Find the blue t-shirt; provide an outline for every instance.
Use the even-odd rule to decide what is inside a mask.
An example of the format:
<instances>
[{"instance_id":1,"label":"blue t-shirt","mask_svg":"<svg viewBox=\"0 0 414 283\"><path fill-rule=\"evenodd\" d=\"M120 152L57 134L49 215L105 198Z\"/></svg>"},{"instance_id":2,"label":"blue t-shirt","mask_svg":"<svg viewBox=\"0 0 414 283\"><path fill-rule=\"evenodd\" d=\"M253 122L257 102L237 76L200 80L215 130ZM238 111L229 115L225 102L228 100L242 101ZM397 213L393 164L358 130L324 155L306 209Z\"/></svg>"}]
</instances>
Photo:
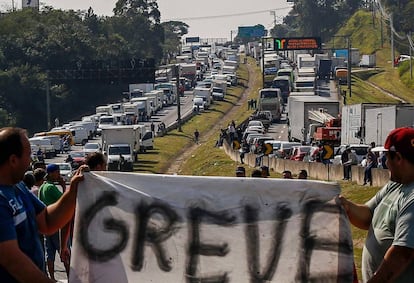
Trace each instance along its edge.
<instances>
[{"instance_id":1,"label":"blue t-shirt","mask_svg":"<svg viewBox=\"0 0 414 283\"><path fill-rule=\"evenodd\" d=\"M35 264L39 269L44 270L44 257L40 240L38 236L38 230L36 220L36 215L42 211L46 206L32 194L22 182L14 186L0 186L0 242L11 240L17 240L19 247ZM4 283L17 282L4 268L0 266L0 282Z\"/></svg>"}]
</instances>

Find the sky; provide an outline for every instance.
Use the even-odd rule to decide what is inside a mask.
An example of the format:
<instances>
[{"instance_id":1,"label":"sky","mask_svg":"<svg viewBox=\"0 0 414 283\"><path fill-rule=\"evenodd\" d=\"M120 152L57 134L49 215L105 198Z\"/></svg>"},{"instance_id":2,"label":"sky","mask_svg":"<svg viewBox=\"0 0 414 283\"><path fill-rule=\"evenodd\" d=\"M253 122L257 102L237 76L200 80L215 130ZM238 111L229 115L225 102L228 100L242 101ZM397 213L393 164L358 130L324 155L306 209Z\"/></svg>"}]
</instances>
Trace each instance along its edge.
<instances>
[{"instance_id":1,"label":"sky","mask_svg":"<svg viewBox=\"0 0 414 283\"><path fill-rule=\"evenodd\" d=\"M188 36L198 36L202 38L229 38L235 36L239 26L253 26L261 23L266 29L270 29L273 25L274 21L281 24L283 17L291 10L291 5L285 0L182 0L157 0L158 5L161 13L161 21L178 20L185 22L190 26ZM40 6L48 5L58 9L86 10L91 6L97 15L105 15L109 16L113 15L112 10L115 6L116 0L40 0ZM4 11L11 8L13 3L19 9L23 0L0 0L0 10Z\"/></svg>"}]
</instances>

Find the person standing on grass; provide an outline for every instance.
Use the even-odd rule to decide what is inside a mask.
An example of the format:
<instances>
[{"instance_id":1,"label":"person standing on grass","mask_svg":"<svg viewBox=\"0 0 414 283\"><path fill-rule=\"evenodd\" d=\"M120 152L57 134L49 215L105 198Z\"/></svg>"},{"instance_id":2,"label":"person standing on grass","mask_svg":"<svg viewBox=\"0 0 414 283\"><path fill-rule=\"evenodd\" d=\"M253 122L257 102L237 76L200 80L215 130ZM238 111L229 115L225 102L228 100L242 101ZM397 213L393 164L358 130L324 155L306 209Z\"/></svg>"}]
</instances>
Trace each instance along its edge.
<instances>
[{"instance_id":1,"label":"person standing on grass","mask_svg":"<svg viewBox=\"0 0 414 283\"><path fill-rule=\"evenodd\" d=\"M363 282L402 282L406 283L414 282L414 168L414 128L397 128L390 132L385 142L386 163L390 173L390 181L372 198L364 204L356 204L341 196L339 198L352 224L361 229L368 230L367 236L362 255L362 270Z\"/></svg>"},{"instance_id":2,"label":"person standing on grass","mask_svg":"<svg viewBox=\"0 0 414 283\"><path fill-rule=\"evenodd\" d=\"M199 134L200 136L198 129L196 129L194 133L194 139L196 144L200 143L199 142Z\"/></svg>"}]
</instances>

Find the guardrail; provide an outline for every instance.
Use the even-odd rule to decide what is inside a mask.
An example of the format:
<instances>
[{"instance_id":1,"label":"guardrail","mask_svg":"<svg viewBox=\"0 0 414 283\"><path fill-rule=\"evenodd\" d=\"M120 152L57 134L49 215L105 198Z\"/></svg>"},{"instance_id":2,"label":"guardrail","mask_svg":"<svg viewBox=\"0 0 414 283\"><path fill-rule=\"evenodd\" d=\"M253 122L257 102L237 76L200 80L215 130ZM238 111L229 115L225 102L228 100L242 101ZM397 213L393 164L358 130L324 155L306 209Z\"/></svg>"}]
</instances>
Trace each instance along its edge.
<instances>
[{"instance_id":1,"label":"guardrail","mask_svg":"<svg viewBox=\"0 0 414 283\"><path fill-rule=\"evenodd\" d=\"M281 173L286 170L290 171L294 174L303 169L307 170L309 178L330 181L338 181L343 179L343 165L324 164L319 162L309 162L297 161L266 156L262 156L261 165L265 165L269 167L269 169L279 173ZM372 168L372 179L373 186L378 186L380 187L384 185L389 181L390 175L388 169ZM364 183L364 167L360 166L352 166L351 176L351 180L361 185ZM225 140L223 143L223 147L227 155L234 161L240 162L239 150L234 150ZM256 163L256 154L246 153L243 162L251 167L255 167Z\"/></svg>"}]
</instances>

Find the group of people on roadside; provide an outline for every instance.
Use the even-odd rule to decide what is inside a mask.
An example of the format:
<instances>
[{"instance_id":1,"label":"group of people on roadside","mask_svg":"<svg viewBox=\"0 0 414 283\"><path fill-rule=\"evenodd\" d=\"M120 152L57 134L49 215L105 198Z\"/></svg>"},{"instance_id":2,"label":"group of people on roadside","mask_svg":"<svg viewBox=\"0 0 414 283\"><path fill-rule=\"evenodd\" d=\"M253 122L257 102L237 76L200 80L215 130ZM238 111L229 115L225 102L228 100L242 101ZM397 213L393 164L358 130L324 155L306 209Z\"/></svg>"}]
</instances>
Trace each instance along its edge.
<instances>
[{"instance_id":1,"label":"group of people on roadside","mask_svg":"<svg viewBox=\"0 0 414 283\"><path fill-rule=\"evenodd\" d=\"M89 166L83 165L75 173L68 186L64 184L63 192L57 193L54 188L56 184L51 180L61 180L55 164L47 165L42 174L37 175L41 170L33 170L32 193L24 181L31 182L25 175L31 163L31 150L26 131L21 128L0 128L0 283L29 282L55 282L52 275L47 276L43 249L39 235L51 236L60 230L64 231L60 247L62 260L66 260L68 242L75 209L78 186L84 179L85 171L104 169L106 161L100 154L87 161ZM337 197L354 226L368 231L362 255L362 266L363 282L414 282L414 199L414 128L397 128L388 134L384 147L387 168L390 172L390 181L365 204L357 204L342 196ZM38 199L34 193L37 188ZM307 177L303 171L302 177ZM38 198L45 198L44 202ZM239 172L244 171L240 167Z\"/></svg>"},{"instance_id":2,"label":"group of people on roadside","mask_svg":"<svg viewBox=\"0 0 414 283\"><path fill-rule=\"evenodd\" d=\"M267 166L261 166L260 169L254 169L251 174L251 177L268 178L270 175L269 167ZM245 167L239 165L236 169L236 177L246 177L246 171ZM298 172L297 177L299 179L307 179L308 175L306 170L303 169ZM282 175L284 179L293 179L292 171L286 170L284 171L283 171Z\"/></svg>"}]
</instances>

